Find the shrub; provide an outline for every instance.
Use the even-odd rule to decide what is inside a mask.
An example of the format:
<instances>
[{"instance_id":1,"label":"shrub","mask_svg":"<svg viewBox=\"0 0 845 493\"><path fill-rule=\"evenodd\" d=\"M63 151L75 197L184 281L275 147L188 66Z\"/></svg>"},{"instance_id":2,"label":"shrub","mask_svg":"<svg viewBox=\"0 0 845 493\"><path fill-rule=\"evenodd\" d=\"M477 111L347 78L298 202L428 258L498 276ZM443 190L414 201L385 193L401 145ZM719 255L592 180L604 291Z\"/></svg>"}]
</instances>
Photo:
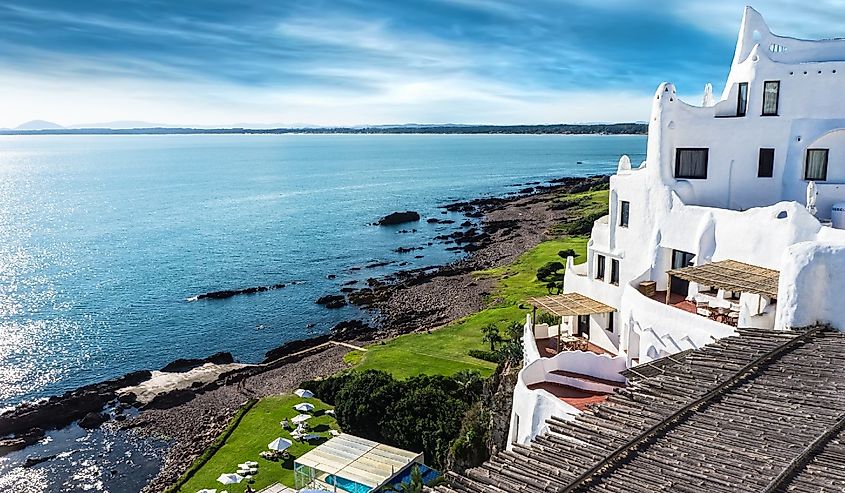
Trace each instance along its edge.
<instances>
[{"instance_id":1,"label":"shrub","mask_svg":"<svg viewBox=\"0 0 845 493\"><path fill-rule=\"evenodd\" d=\"M490 351L473 349L468 351L468 355L475 358L494 363L501 363L500 356L496 351Z\"/></svg>"},{"instance_id":2,"label":"shrub","mask_svg":"<svg viewBox=\"0 0 845 493\"><path fill-rule=\"evenodd\" d=\"M543 281L554 281L558 280L559 276L558 271L562 270L564 266L561 262L557 261L553 261L545 264L538 269L536 275L538 280Z\"/></svg>"},{"instance_id":3,"label":"shrub","mask_svg":"<svg viewBox=\"0 0 845 493\"><path fill-rule=\"evenodd\" d=\"M300 384L300 387L312 391L317 398L330 405L335 405L337 394L340 390L353 375L353 372L342 372L324 379L307 381Z\"/></svg>"},{"instance_id":4,"label":"shrub","mask_svg":"<svg viewBox=\"0 0 845 493\"><path fill-rule=\"evenodd\" d=\"M481 402L477 402L465 414L457 437L452 443L449 450L449 469L461 473L469 468L479 466L490 457L486 444L489 437L490 415L482 406Z\"/></svg>"},{"instance_id":5,"label":"shrub","mask_svg":"<svg viewBox=\"0 0 845 493\"><path fill-rule=\"evenodd\" d=\"M558 252L558 256L564 259L571 256L571 257L576 258L579 256L573 249L565 249L567 250L562 250Z\"/></svg>"},{"instance_id":6,"label":"shrub","mask_svg":"<svg viewBox=\"0 0 845 493\"><path fill-rule=\"evenodd\" d=\"M560 317L558 317L550 313L546 312L539 312L536 317L536 323L539 324L557 325L560 321Z\"/></svg>"}]
</instances>

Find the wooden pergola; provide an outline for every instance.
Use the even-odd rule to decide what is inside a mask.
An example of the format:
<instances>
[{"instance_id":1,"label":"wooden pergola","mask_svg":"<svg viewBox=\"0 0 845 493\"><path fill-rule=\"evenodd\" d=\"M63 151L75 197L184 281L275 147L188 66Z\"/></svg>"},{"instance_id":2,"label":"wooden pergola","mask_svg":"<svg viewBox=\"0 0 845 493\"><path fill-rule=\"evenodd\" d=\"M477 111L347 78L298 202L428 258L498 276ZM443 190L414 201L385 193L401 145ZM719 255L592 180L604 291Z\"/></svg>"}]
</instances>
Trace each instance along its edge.
<instances>
[{"instance_id":1,"label":"wooden pergola","mask_svg":"<svg viewBox=\"0 0 845 493\"><path fill-rule=\"evenodd\" d=\"M566 294L553 295L542 297L535 297L528 300L533 307L532 320L532 324L536 324L536 312L538 308L551 313L562 318L568 316L586 316L596 314L611 313L617 310L610 306L588 297L577 293L564 293ZM558 329L558 348L560 348L560 329Z\"/></svg>"},{"instance_id":2,"label":"wooden pergola","mask_svg":"<svg viewBox=\"0 0 845 493\"><path fill-rule=\"evenodd\" d=\"M705 264L675 269L668 271L669 283L667 290L667 304L671 293L672 278L677 278L703 285L727 291L744 292L770 297L777 297L778 289L779 271L752 265L733 260L724 260Z\"/></svg>"}]
</instances>

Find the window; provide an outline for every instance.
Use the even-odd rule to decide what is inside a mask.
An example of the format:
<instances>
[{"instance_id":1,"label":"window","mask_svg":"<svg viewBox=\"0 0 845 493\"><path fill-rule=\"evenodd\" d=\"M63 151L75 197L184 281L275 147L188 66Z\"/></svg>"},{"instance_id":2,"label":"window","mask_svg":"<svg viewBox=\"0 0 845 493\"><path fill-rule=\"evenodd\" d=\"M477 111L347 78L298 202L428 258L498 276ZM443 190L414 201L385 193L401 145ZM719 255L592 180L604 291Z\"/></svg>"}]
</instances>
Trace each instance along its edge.
<instances>
[{"instance_id":1,"label":"window","mask_svg":"<svg viewBox=\"0 0 845 493\"><path fill-rule=\"evenodd\" d=\"M827 175L828 159L829 149L808 149L807 151L804 175L804 180L821 181L825 181Z\"/></svg>"},{"instance_id":2,"label":"window","mask_svg":"<svg viewBox=\"0 0 845 493\"><path fill-rule=\"evenodd\" d=\"M612 333L614 330L614 320L615 316L613 312L609 313L608 312L608 316L607 331Z\"/></svg>"},{"instance_id":3,"label":"window","mask_svg":"<svg viewBox=\"0 0 845 493\"><path fill-rule=\"evenodd\" d=\"M775 149L769 148L762 148L759 150L758 171L758 177L773 177L774 157Z\"/></svg>"},{"instance_id":4,"label":"window","mask_svg":"<svg viewBox=\"0 0 845 493\"><path fill-rule=\"evenodd\" d=\"M629 223L629 215L630 203L627 201L620 201L620 213L619 226L627 228Z\"/></svg>"},{"instance_id":5,"label":"window","mask_svg":"<svg viewBox=\"0 0 845 493\"><path fill-rule=\"evenodd\" d=\"M610 283L615 285L619 285L619 269L620 265L618 259L611 259L611 264Z\"/></svg>"},{"instance_id":6,"label":"window","mask_svg":"<svg viewBox=\"0 0 845 493\"><path fill-rule=\"evenodd\" d=\"M690 178L703 179L707 177L707 172L709 153L709 149L703 148L699 149L693 148L680 148L676 150L675 178Z\"/></svg>"},{"instance_id":7,"label":"window","mask_svg":"<svg viewBox=\"0 0 845 493\"><path fill-rule=\"evenodd\" d=\"M600 254L596 255L596 279L599 279L603 280L605 276L605 256Z\"/></svg>"},{"instance_id":8,"label":"window","mask_svg":"<svg viewBox=\"0 0 845 493\"><path fill-rule=\"evenodd\" d=\"M737 109L736 113L738 117L742 117L746 116L747 111L748 93L748 82L738 83Z\"/></svg>"},{"instance_id":9,"label":"window","mask_svg":"<svg viewBox=\"0 0 845 493\"><path fill-rule=\"evenodd\" d=\"M778 116L779 90L779 81L764 81L763 101L762 116Z\"/></svg>"}]
</instances>

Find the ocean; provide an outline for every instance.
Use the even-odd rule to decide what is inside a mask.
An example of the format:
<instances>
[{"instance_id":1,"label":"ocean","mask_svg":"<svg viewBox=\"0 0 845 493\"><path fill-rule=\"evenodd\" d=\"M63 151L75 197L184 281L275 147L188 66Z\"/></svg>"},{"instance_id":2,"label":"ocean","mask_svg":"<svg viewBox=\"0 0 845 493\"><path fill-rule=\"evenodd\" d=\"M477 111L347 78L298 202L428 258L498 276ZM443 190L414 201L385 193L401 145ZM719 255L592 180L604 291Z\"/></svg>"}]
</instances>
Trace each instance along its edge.
<instances>
[{"instance_id":1,"label":"ocean","mask_svg":"<svg viewBox=\"0 0 845 493\"><path fill-rule=\"evenodd\" d=\"M428 224L425 218L462 218L441 214L438 206L454 201L515 192L527 182L614 172L620 154L628 154L636 164L645 158L645 136L468 135L167 135L163 136L2 136L0 147L0 407L55 394L140 369L156 369L177 358L200 357L227 350L242 362L259 362L266 351L285 342L322 333L341 320L365 317L355 306L331 310L313 303L321 295L337 293L344 282L385 275L395 270L443 264L458 257L431 238L454 229L455 225ZM280 284L286 288L218 300L189 301L203 292ZM424 220L396 227L378 227L371 224L386 213L417 210ZM410 254L394 252L397 247L424 247ZM374 262L390 262L378 268L363 267Z\"/></svg>"}]
</instances>

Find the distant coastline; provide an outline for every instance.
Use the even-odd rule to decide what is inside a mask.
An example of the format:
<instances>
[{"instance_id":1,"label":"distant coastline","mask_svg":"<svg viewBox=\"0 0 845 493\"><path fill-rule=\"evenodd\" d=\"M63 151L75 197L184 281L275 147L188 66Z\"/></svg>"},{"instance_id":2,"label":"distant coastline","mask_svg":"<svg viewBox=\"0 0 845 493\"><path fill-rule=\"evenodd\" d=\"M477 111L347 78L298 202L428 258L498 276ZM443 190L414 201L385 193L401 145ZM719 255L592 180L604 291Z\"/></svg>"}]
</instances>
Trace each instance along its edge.
<instances>
[{"instance_id":1,"label":"distant coastline","mask_svg":"<svg viewBox=\"0 0 845 493\"><path fill-rule=\"evenodd\" d=\"M152 127L148 128L115 129L107 128L57 128L28 130L22 129L1 129L0 135L163 135L174 134L179 135L202 134L515 134L538 135L544 134L571 135L646 135L648 127L646 123L615 123L611 124L563 124L541 125L411 125L352 127L316 127L260 129L240 128L221 128L217 129Z\"/></svg>"}]
</instances>

